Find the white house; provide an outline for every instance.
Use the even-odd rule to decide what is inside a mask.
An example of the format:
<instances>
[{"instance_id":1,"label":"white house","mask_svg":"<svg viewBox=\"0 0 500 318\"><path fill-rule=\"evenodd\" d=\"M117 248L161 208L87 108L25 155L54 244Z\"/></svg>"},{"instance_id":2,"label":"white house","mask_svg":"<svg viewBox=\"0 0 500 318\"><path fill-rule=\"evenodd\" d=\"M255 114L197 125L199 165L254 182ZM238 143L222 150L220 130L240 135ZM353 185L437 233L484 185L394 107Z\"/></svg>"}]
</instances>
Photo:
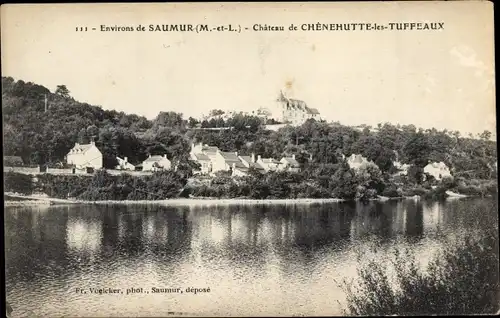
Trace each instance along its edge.
<instances>
[{"instance_id":1,"label":"white house","mask_svg":"<svg viewBox=\"0 0 500 318\"><path fill-rule=\"evenodd\" d=\"M88 168L99 169L103 168L103 158L102 154L93 141L88 144L83 144L75 143L75 146L70 150L66 156L66 160L68 165L74 165L76 169L81 170Z\"/></svg>"},{"instance_id":2,"label":"white house","mask_svg":"<svg viewBox=\"0 0 500 318\"><path fill-rule=\"evenodd\" d=\"M135 166L132 164L128 162L128 158L126 157L122 158L118 157L116 157L118 164L115 168L115 169L120 170L131 170L131 171L135 170Z\"/></svg>"},{"instance_id":3,"label":"white house","mask_svg":"<svg viewBox=\"0 0 500 318\"><path fill-rule=\"evenodd\" d=\"M190 154L191 160L195 161L200 164L200 170L193 173L197 174L207 174L211 172L212 170L212 164L210 159L206 154L202 153L192 153Z\"/></svg>"},{"instance_id":4,"label":"white house","mask_svg":"<svg viewBox=\"0 0 500 318\"><path fill-rule=\"evenodd\" d=\"M368 161L366 158L359 154L352 154L347 160L347 162L350 168L356 170L363 166L364 166L369 163L373 163L372 161Z\"/></svg>"},{"instance_id":5,"label":"white house","mask_svg":"<svg viewBox=\"0 0 500 318\"><path fill-rule=\"evenodd\" d=\"M253 154L250 156L238 156L238 157L245 167L248 169L252 168L255 169L261 173L265 173L266 172L263 166L262 166L256 162L255 154L251 153Z\"/></svg>"},{"instance_id":6,"label":"white house","mask_svg":"<svg viewBox=\"0 0 500 318\"><path fill-rule=\"evenodd\" d=\"M261 156L259 154L258 157L256 161L259 165L263 167L263 168L266 172L271 171L275 171L280 170L280 167L282 164L283 163L273 158L261 158Z\"/></svg>"},{"instance_id":7,"label":"white house","mask_svg":"<svg viewBox=\"0 0 500 318\"><path fill-rule=\"evenodd\" d=\"M227 152L217 151L215 160L212 167L212 172L223 171L234 171L235 168L246 169L244 165L238 157L238 152Z\"/></svg>"},{"instance_id":8,"label":"white house","mask_svg":"<svg viewBox=\"0 0 500 318\"><path fill-rule=\"evenodd\" d=\"M441 162L434 162L430 163L424 167L424 173L426 173L432 176L437 180L439 181L446 177L451 177L451 173L449 169L445 163Z\"/></svg>"},{"instance_id":9,"label":"white house","mask_svg":"<svg viewBox=\"0 0 500 318\"><path fill-rule=\"evenodd\" d=\"M300 165L298 161L296 160L295 155L294 153L291 157L284 157L279 161L283 164L280 166L280 170L286 170L292 172L300 172Z\"/></svg>"},{"instance_id":10,"label":"white house","mask_svg":"<svg viewBox=\"0 0 500 318\"><path fill-rule=\"evenodd\" d=\"M408 169L412 166L408 164L402 164L402 163L398 161L394 161L393 164L393 166L399 171L395 174L398 175L407 175L408 171Z\"/></svg>"},{"instance_id":11,"label":"white house","mask_svg":"<svg viewBox=\"0 0 500 318\"><path fill-rule=\"evenodd\" d=\"M149 157L145 160L142 162L143 171L150 171L167 170L171 169L171 162L167 157L167 155L159 156L161 155L155 155L153 156L149 155Z\"/></svg>"},{"instance_id":12,"label":"white house","mask_svg":"<svg viewBox=\"0 0 500 318\"><path fill-rule=\"evenodd\" d=\"M205 144L200 143L196 144L192 143L191 147L190 156L191 160L198 162L201 166L201 171L196 173L208 173L212 172L214 163L217 157L217 152L220 150L216 147L212 147Z\"/></svg>"}]
</instances>

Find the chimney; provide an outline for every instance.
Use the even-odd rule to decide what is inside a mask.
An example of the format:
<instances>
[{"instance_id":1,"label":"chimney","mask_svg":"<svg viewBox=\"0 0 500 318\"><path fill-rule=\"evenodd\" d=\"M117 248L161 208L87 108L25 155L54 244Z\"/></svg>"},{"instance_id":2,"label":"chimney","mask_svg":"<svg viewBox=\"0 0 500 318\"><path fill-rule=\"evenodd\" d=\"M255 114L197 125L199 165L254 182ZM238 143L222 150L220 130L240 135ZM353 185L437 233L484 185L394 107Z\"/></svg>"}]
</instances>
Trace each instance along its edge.
<instances>
[{"instance_id":1,"label":"chimney","mask_svg":"<svg viewBox=\"0 0 500 318\"><path fill-rule=\"evenodd\" d=\"M148 158L151 158L151 154L150 155L149 153Z\"/></svg>"},{"instance_id":2,"label":"chimney","mask_svg":"<svg viewBox=\"0 0 500 318\"><path fill-rule=\"evenodd\" d=\"M79 143L77 141L75 144L75 147L79 146Z\"/></svg>"},{"instance_id":3,"label":"chimney","mask_svg":"<svg viewBox=\"0 0 500 318\"><path fill-rule=\"evenodd\" d=\"M256 162L255 158L255 154L253 152L251 155L251 162L254 163Z\"/></svg>"},{"instance_id":4,"label":"chimney","mask_svg":"<svg viewBox=\"0 0 500 318\"><path fill-rule=\"evenodd\" d=\"M238 152L234 152L235 155L238 156Z\"/></svg>"},{"instance_id":5,"label":"chimney","mask_svg":"<svg viewBox=\"0 0 500 318\"><path fill-rule=\"evenodd\" d=\"M258 155L257 160L258 161L262 160L261 159L261 155Z\"/></svg>"},{"instance_id":6,"label":"chimney","mask_svg":"<svg viewBox=\"0 0 500 318\"><path fill-rule=\"evenodd\" d=\"M164 154L163 157L164 159L168 159L166 154Z\"/></svg>"},{"instance_id":7,"label":"chimney","mask_svg":"<svg viewBox=\"0 0 500 318\"><path fill-rule=\"evenodd\" d=\"M295 154L292 154L292 159L295 159Z\"/></svg>"},{"instance_id":8,"label":"chimney","mask_svg":"<svg viewBox=\"0 0 500 318\"><path fill-rule=\"evenodd\" d=\"M128 162L128 158L126 157L124 157L124 162L127 163Z\"/></svg>"}]
</instances>

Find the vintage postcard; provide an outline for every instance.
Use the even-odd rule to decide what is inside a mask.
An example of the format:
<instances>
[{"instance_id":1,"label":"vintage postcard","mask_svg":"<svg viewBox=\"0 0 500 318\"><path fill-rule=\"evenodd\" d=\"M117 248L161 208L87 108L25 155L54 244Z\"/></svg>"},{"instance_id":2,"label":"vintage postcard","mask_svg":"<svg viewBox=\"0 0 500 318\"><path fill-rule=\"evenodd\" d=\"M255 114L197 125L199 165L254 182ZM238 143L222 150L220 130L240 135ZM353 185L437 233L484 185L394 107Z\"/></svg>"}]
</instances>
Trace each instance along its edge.
<instances>
[{"instance_id":1,"label":"vintage postcard","mask_svg":"<svg viewBox=\"0 0 500 318\"><path fill-rule=\"evenodd\" d=\"M493 3L486 1L392 1L388 2L300 3L10 4L1 6L1 28L6 314L10 317L326 316L496 314L499 310L498 202Z\"/></svg>"}]
</instances>

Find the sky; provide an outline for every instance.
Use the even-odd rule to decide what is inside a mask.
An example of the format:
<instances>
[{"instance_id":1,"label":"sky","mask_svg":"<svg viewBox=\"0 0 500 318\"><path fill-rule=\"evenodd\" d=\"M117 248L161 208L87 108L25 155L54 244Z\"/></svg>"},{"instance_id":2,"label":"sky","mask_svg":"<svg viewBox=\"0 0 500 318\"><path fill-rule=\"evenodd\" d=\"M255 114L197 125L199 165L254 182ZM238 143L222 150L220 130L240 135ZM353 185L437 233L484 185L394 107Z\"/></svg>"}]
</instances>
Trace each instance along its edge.
<instances>
[{"instance_id":1,"label":"sky","mask_svg":"<svg viewBox=\"0 0 500 318\"><path fill-rule=\"evenodd\" d=\"M385 123L413 124L418 127L457 130L476 134L485 130L496 131L494 76L493 13L490 2L413 2L407 3L262 4L155 4L133 5L80 4L1 6L2 75L37 83L54 91L57 85L65 84L75 99L90 104L153 118L161 111L174 111L198 118L214 109L250 111L262 107L272 107L281 89L291 97L303 100L311 107L317 108L325 119L351 125ZM317 23L339 23L444 22L444 29L432 31L335 31L255 32L250 30L240 32L99 32L100 26L132 26L155 24L188 24L231 25L252 28L254 24L281 25ZM97 31L75 32L78 26L96 27Z\"/></svg>"}]
</instances>

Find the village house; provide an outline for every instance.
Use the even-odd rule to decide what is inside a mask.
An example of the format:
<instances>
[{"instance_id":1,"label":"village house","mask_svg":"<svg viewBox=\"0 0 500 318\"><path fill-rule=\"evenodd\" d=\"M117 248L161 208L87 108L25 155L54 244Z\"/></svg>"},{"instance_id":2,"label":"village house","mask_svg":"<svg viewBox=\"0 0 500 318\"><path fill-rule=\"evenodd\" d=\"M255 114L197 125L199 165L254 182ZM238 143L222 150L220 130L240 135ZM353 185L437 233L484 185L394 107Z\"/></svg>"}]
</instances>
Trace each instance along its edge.
<instances>
[{"instance_id":1,"label":"village house","mask_svg":"<svg viewBox=\"0 0 500 318\"><path fill-rule=\"evenodd\" d=\"M362 167L367 165L369 163L375 164L371 161L368 161L366 158L359 154L352 154L347 160L347 162L350 168L356 170Z\"/></svg>"},{"instance_id":2,"label":"village house","mask_svg":"<svg viewBox=\"0 0 500 318\"><path fill-rule=\"evenodd\" d=\"M300 172L300 165L298 161L296 160L295 155L294 153L291 157L284 157L279 161L283 164L280 166L280 170L284 170L297 173Z\"/></svg>"},{"instance_id":3,"label":"village house","mask_svg":"<svg viewBox=\"0 0 500 318\"><path fill-rule=\"evenodd\" d=\"M190 156L191 160L198 162L201 166L201 170L195 173L203 173L201 174L211 173L213 169L213 165L216 160L219 149L216 147L212 147L205 144L200 143L196 144L192 143L191 147Z\"/></svg>"},{"instance_id":4,"label":"village house","mask_svg":"<svg viewBox=\"0 0 500 318\"><path fill-rule=\"evenodd\" d=\"M309 119L313 119L320 120L320 114L317 109L308 107L304 101L300 100L287 98L281 91L280 95L277 100L277 113L274 117L280 122L284 123L288 123L292 125L301 125Z\"/></svg>"},{"instance_id":5,"label":"village house","mask_svg":"<svg viewBox=\"0 0 500 318\"><path fill-rule=\"evenodd\" d=\"M254 155L253 152L251 156L240 156L238 157L245 167L249 169L252 168L256 170L261 173L265 173L266 172L264 168L259 164L256 161L255 153Z\"/></svg>"},{"instance_id":6,"label":"village house","mask_svg":"<svg viewBox=\"0 0 500 318\"><path fill-rule=\"evenodd\" d=\"M66 158L67 164L74 166L74 173L77 170L99 169L103 168L103 157L101 152L96 146L94 141L92 141L88 144L83 144L75 143L75 146L67 153Z\"/></svg>"},{"instance_id":7,"label":"village house","mask_svg":"<svg viewBox=\"0 0 500 318\"><path fill-rule=\"evenodd\" d=\"M407 175L408 173L408 169L412 166L408 164L403 164L398 161L394 161L393 164L393 165L398 171L394 174L397 175Z\"/></svg>"},{"instance_id":8,"label":"village house","mask_svg":"<svg viewBox=\"0 0 500 318\"><path fill-rule=\"evenodd\" d=\"M200 170L198 171L194 171L194 174L209 174L212 170L212 166L211 161L209 157L203 153L192 153L190 154L191 160L192 160L200 164Z\"/></svg>"},{"instance_id":9,"label":"village house","mask_svg":"<svg viewBox=\"0 0 500 318\"><path fill-rule=\"evenodd\" d=\"M115 169L120 170L127 170L131 171L135 170L135 166L132 164L128 162L128 158L126 157L122 158L118 157L116 157L118 164L115 168Z\"/></svg>"},{"instance_id":10,"label":"village house","mask_svg":"<svg viewBox=\"0 0 500 318\"><path fill-rule=\"evenodd\" d=\"M210 161L212 162L216 159L216 155L219 150L217 147L209 146L206 144L202 144L201 142L197 144L192 143L191 148L190 154L200 154L200 153L204 154L209 157Z\"/></svg>"},{"instance_id":11,"label":"village house","mask_svg":"<svg viewBox=\"0 0 500 318\"><path fill-rule=\"evenodd\" d=\"M262 158L259 154L256 161L260 166L262 166L265 171L267 172L272 171L276 171L280 169L280 167L282 164L281 162L273 158Z\"/></svg>"},{"instance_id":12,"label":"village house","mask_svg":"<svg viewBox=\"0 0 500 318\"><path fill-rule=\"evenodd\" d=\"M149 155L147 159L142 162L142 170L145 171L153 171L166 170L170 170L171 168L171 162L167 157L167 155L152 155L154 156Z\"/></svg>"},{"instance_id":13,"label":"village house","mask_svg":"<svg viewBox=\"0 0 500 318\"><path fill-rule=\"evenodd\" d=\"M226 152L218 151L214 163L213 161L212 172L223 171L229 171L233 172L236 168L244 170L247 169L238 157L238 152Z\"/></svg>"},{"instance_id":14,"label":"village house","mask_svg":"<svg viewBox=\"0 0 500 318\"><path fill-rule=\"evenodd\" d=\"M432 176L437 180L439 181L446 177L451 177L451 173L450 170L446 164L442 162L434 162L430 163L424 167L424 173L428 174Z\"/></svg>"}]
</instances>

